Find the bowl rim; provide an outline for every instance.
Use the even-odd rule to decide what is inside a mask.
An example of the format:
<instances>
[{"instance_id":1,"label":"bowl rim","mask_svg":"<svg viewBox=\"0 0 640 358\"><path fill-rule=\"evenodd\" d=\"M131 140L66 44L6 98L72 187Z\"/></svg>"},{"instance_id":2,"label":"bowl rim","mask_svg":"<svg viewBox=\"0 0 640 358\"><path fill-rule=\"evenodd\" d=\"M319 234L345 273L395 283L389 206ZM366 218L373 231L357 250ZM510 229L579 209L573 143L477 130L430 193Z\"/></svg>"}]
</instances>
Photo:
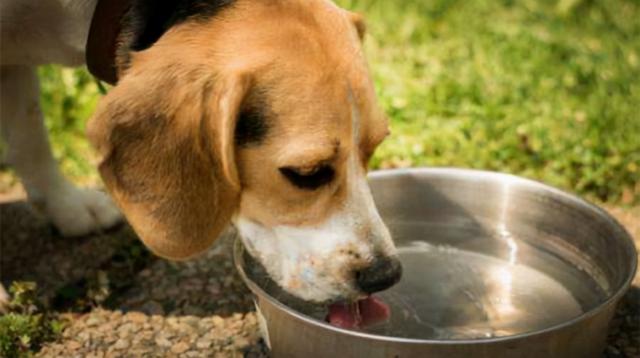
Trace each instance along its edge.
<instances>
[{"instance_id":1,"label":"bowl rim","mask_svg":"<svg viewBox=\"0 0 640 358\"><path fill-rule=\"evenodd\" d=\"M389 176L418 174L459 176L495 179L526 185L549 192L595 213L606 219L613 228L617 229L620 233L618 240L622 240L621 244L632 252L628 276L606 299L591 309L569 320L541 329L508 336L470 339L450 340L424 339L387 336L339 328L296 311L282 303L266 292L248 277L243 267L244 260L242 256L245 250L238 233L234 235L233 254L234 263L244 282L255 295L266 298L268 302L292 317L319 328L364 339L385 342L408 344L433 344L438 345L457 344L466 345L500 343L518 340L542 335L569 327L600 314L604 310L616 304L619 299L625 294L631 285L636 273L638 262L638 253L631 235L613 216L598 206L573 194L564 191L538 181L506 173L483 170L447 167L416 167L414 168L386 169L373 171L368 174L368 179L385 177Z\"/></svg>"}]
</instances>

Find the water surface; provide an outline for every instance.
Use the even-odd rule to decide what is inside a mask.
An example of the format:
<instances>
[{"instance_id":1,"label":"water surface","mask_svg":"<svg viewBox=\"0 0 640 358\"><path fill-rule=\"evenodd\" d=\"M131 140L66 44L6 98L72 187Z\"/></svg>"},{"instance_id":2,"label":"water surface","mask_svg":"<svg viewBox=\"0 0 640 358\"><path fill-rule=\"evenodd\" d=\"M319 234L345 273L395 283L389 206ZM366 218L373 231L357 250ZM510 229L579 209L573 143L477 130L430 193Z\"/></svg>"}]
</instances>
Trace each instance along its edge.
<instances>
[{"instance_id":1,"label":"water surface","mask_svg":"<svg viewBox=\"0 0 640 358\"><path fill-rule=\"evenodd\" d=\"M553 253L499 232L475 232L470 245L460 244L461 233L435 224L415 223L394 223L394 230L403 237L398 248L404 271L403 278L397 285L376 295L391 307L390 320L360 330L369 333L398 337L424 339L471 339L507 336L548 328L572 319L602 302L606 296L605 292L583 266L569 261L570 254ZM289 306L319 320L325 320L327 307L304 303L286 294L258 269L249 275L270 294ZM420 240L420 236L435 238L434 242ZM407 240L407 235L414 235L415 240ZM455 243L458 247L450 246L448 242Z\"/></svg>"}]
</instances>

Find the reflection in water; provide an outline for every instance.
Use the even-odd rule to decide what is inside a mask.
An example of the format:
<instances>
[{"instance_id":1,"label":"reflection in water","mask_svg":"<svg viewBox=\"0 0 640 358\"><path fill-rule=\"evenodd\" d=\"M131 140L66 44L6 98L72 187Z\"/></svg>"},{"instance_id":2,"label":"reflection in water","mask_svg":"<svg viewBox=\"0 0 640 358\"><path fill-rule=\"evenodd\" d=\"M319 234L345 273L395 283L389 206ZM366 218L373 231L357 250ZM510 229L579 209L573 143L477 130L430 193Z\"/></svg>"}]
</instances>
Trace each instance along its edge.
<instances>
[{"instance_id":1,"label":"reflection in water","mask_svg":"<svg viewBox=\"0 0 640 358\"><path fill-rule=\"evenodd\" d=\"M496 282L496 289L490 293L491 298L490 300L492 304L486 306L491 321L499 320L514 314L515 308L511 299L512 291L512 273L510 268L498 267L492 274L490 278Z\"/></svg>"},{"instance_id":2,"label":"reflection in water","mask_svg":"<svg viewBox=\"0 0 640 358\"><path fill-rule=\"evenodd\" d=\"M508 212L509 198L511 198L509 192L511 187L509 182L505 182L502 186L500 217L497 227L497 234L499 239L505 242L508 251L508 266L499 267L491 274L490 279L496 282L497 289L489 295L493 304L487 307L493 308L488 310L489 314L493 313L493 317L489 321L496 321L514 315L516 310L512 301L513 269L517 261L518 245L509 231L506 226Z\"/></svg>"},{"instance_id":3,"label":"reflection in water","mask_svg":"<svg viewBox=\"0 0 640 358\"><path fill-rule=\"evenodd\" d=\"M514 257L504 260L468 251L416 242L412 245L399 249L405 272L404 280L388 291L378 294L391 306L392 312L390 320L384 324L367 328L368 332L405 337L441 339L462 339L511 335L548 327L578 316L583 310L570 291L555 279L529 267L513 262Z\"/></svg>"},{"instance_id":4,"label":"reflection in water","mask_svg":"<svg viewBox=\"0 0 640 358\"><path fill-rule=\"evenodd\" d=\"M502 221L498 226L498 234L500 239L504 241L508 249L508 265L497 267L495 271L490 275L490 279L496 283L496 290L490 294L493 305L489 306L494 309L488 311L496 315L490 320L498 320L509 315L514 315L516 309L512 301L513 270L517 260L518 245L510 233L507 229L505 224Z\"/></svg>"}]
</instances>

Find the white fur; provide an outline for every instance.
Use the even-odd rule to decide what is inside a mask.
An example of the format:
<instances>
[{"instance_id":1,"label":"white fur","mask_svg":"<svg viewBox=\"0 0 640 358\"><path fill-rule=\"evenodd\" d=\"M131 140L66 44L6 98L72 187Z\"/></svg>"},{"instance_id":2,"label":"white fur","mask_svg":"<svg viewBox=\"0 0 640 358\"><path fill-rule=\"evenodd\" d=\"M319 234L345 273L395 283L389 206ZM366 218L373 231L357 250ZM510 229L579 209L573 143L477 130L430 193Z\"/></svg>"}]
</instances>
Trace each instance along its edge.
<instances>
[{"instance_id":1,"label":"white fur","mask_svg":"<svg viewBox=\"0 0 640 358\"><path fill-rule=\"evenodd\" d=\"M95 0L4 0L0 5L2 43L0 76L1 92L1 130L3 138L8 147L6 161L12 165L21 178L31 202L49 217L62 234L69 236L81 235L113 225L121 218L110 199L103 193L92 190L80 190L73 186L59 171L50 149L39 103L39 87L35 66L48 63L59 63L67 65L81 65L84 60L84 48L93 11L95 7Z\"/></svg>"},{"instance_id":2,"label":"white fur","mask_svg":"<svg viewBox=\"0 0 640 358\"><path fill-rule=\"evenodd\" d=\"M378 255L392 256L397 253L388 230L382 221L378 213L366 180L366 172L358 165L357 151L354 147L348 161L347 175L348 195L343 207L319 225L306 227L277 226L267 227L244 217L241 212L234 218L234 223L249 253L261 262L273 280L288 292L308 301L324 302L342 299L355 299L362 295L355 285L355 271L371 263L372 259ZM354 143L358 143L359 115L351 97Z\"/></svg>"},{"instance_id":3,"label":"white fur","mask_svg":"<svg viewBox=\"0 0 640 358\"><path fill-rule=\"evenodd\" d=\"M96 4L96 0L3 0L0 4L0 20L2 49L0 53L1 65L35 66L44 64L55 63L72 66L83 65L84 59L85 47L92 15Z\"/></svg>"},{"instance_id":4,"label":"white fur","mask_svg":"<svg viewBox=\"0 0 640 358\"><path fill-rule=\"evenodd\" d=\"M0 284L0 314L6 313L8 309L8 305L9 301L10 298L8 294L1 283Z\"/></svg>"},{"instance_id":5,"label":"white fur","mask_svg":"<svg viewBox=\"0 0 640 358\"><path fill-rule=\"evenodd\" d=\"M84 48L96 0L1 0L0 5L1 50L0 55L0 131L7 147L6 160L14 168L21 179L31 202L49 217L63 235L72 236L82 235L114 225L122 217L111 201L104 193L93 190L81 190L72 185L60 172L50 150L39 102L39 86L35 66L51 63L75 66L84 64ZM0 302L7 298L0 294ZM4 291L0 286L0 293Z\"/></svg>"},{"instance_id":6,"label":"white fur","mask_svg":"<svg viewBox=\"0 0 640 358\"><path fill-rule=\"evenodd\" d=\"M319 225L306 227L277 226L269 228L240 216L233 221L249 253L261 262L271 277L282 287L289 292L305 300L321 302L343 299L357 299L361 294L355 285L354 278L355 271L364 267L377 255L395 255L395 249L388 230L379 217L363 172L358 174L356 165L350 165L349 184L351 188L348 192L349 197L343 208Z\"/></svg>"}]
</instances>

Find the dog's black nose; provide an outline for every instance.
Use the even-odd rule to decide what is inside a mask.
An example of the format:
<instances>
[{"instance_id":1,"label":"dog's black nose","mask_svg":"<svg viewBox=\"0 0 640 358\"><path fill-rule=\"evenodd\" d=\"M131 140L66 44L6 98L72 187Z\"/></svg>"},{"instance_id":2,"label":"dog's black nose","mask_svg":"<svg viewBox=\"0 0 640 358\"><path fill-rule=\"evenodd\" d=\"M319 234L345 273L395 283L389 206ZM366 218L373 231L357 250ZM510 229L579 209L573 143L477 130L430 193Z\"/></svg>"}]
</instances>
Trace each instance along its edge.
<instances>
[{"instance_id":1,"label":"dog's black nose","mask_svg":"<svg viewBox=\"0 0 640 358\"><path fill-rule=\"evenodd\" d=\"M402 273L402 267L400 262L397 257L379 257L375 259L371 265L355 272L356 283L359 289L366 293L372 293L384 290L392 286L400 280Z\"/></svg>"}]
</instances>

